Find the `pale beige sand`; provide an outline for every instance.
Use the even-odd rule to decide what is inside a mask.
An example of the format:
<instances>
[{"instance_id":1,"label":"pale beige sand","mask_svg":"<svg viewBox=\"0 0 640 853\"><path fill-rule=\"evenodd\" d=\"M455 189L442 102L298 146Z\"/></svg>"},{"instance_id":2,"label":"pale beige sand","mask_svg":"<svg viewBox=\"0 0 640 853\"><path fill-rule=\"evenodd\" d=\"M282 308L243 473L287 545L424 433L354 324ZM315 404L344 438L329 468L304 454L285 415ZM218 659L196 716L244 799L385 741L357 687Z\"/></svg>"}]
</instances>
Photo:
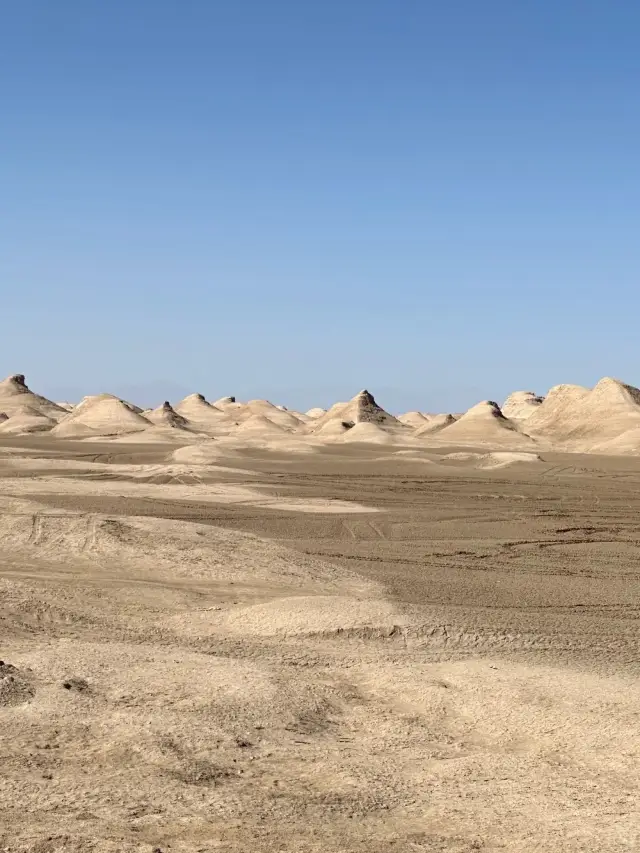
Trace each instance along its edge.
<instances>
[{"instance_id":1,"label":"pale beige sand","mask_svg":"<svg viewBox=\"0 0 640 853\"><path fill-rule=\"evenodd\" d=\"M26 383L24 374L13 374L0 382L0 410L9 416L28 407L30 411L34 411L38 414L49 417L55 420L66 414L65 408L31 391Z\"/></svg>"},{"instance_id":2,"label":"pale beige sand","mask_svg":"<svg viewBox=\"0 0 640 853\"><path fill-rule=\"evenodd\" d=\"M535 464L543 460L538 454L530 452L495 451L487 453L461 452L456 452L444 455L439 460L444 463L449 462L459 462L472 465L474 468L483 469L502 468L518 464Z\"/></svg>"},{"instance_id":3,"label":"pale beige sand","mask_svg":"<svg viewBox=\"0 0 640 853\"><path fill-rule=\"evenodd\" d=\"M26 405L10 409L11 415L7 416L5 412L0 424L0 434L13 435L26 434L51 430L57 423L55 419L43 414L35 408L29 405Z\"/></svg>"},{"instance_id":4,"label":"pale beige sand","mask_svg":"<svg viewBox=\"0 0 640 853\"><path fill-rule=\"evenodd\" d=\"M603 378L590 391L572 386L559 386L551 390L544 403L526 423L526 428L536 435L543 436L557 446L583 452L590 452L603 443L612 441L630 430L640 428L640 390L612 378Z\"/></svg>"},{"instance_id":5,"label":"pale beige sand","mask_svg":"<svg viewBox=\"0 0 640 853\"><path fill-rule=\"evenodd\" d=\"M53 429L52 434L59 438L82 438L100 436L115 436L147 429L151 422L141 415L137 407L111 395L99 395L84 398L72 411L65 415Z\"/></svg>"},{"instance_id":6,"label":"pale beige sand","mask_svg":"<svg viewBox=\"0 0 640 853\"><path fill-rule=\"evenodd\" d=\"M0 849L21 853L139 853L143 851L304 853L513 851L517 853L631 853L640 839L637 710L640 699L637 622L640 467L636 459L491 450L406 449L381 455L376 444L332 442L310 456L230 448L228 437L182 448L110 441L60 441L49 435L0 439Z\"/></svg>"},{"instance_id":7,"label":"pale beige sand","mask_svg":"<svg viewBox=\"0 0 640 853\"><path fill-rule=\"evenodd\" d=\"M414 434L418 437L426 436L434 434L456 422L456 419L453 415L444 413L442 414L437 414L429 417L424 424L417 428Z\"/></svg>"},{"instance_id":8,"label":"pale beige sand","mask_svg":"<svg viewBox=\"0 0 640 853\"><path fill-rule=\"evenodd\" d=\"M473 446L480 446L487 445L497 448L526 448L535 446L535 441L522 431L516 423L504 417L497 403L490 401L483 401L470 409L452 423L450 423L436 433L429 436L430 440L438 440L444 443Z\"/></svg>"},{"instance_id":9,"label":"pale beige sand","mask_svg":"<svg viewBox=\"0 0 640 853\"><path fill-rule=\"evenodd\" d=\"M379 406L371 394L364 389L347 403L337 403L324 414L314 419L310 429L315 433L322 429L329 423L339 423L344 422L354 424L363 422L398 430L409 429L394 417Z\"/></svg>"},{"instance_id":10,"label":"pale beige sand","mask_svg":"<svg viewBox=\"0 0 640 853\"><path fill-rule=\"evenodd\" d=\"M397 419L401 423L416 429L423 427L428 423L429 418L423 413L416 411L412 411L399 415Z\"/></svg>"},{"instance_id":11,"label":"pale beige sand","mask_svg":"<svg viewBox=\"0 0 640 853\"><path fill-rule=\"evenodd\" d=\"M530 391L515 391L505 401L501 408L503 415L508 418L514 420L527 420L538 408L544 402L544 398Z\"/></svg>"}]
</instances>

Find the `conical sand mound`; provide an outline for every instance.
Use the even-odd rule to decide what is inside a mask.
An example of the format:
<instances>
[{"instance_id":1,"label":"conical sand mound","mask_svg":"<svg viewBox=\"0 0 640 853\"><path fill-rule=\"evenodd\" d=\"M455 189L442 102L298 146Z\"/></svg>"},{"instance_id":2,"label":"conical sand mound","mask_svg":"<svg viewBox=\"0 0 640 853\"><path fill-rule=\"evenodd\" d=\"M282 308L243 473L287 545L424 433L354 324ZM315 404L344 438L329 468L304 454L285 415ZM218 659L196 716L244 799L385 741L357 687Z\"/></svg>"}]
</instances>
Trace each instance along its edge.
<instances>
[{"instance_id":1,"label":"conical sand mound","mask_svg":"<svg viewBox=\"0 0 640 853\"><path fill-rule=\"evenodd\" d=\"M345 431L340 440L345 443L355 443L380 444L387 445L394 444L394 436L380 426L376 424L364 422L359 422L349 429Z\"/></svg>"},{"instance_id":2,"label":"conical sand mound","mask_svg":"<svg viewBox=\"0 0 640 853\"><path fill-rule=\"evenodd\" d=\"M438 439L442 442L471 446L483 446L487 445L498 448L505 447L529 447L535 443L526 435L520 432L516 425L503 415L497 403L490 401L483 401L470 409L453 423L443 428L438 434Z\"/></svg>"},{"instance_id":3,"label":"conical sand mound","mask_svg":"<svg viewBox=\"0 0 640 853\"><path fill-rule=\"evenodd\" d=\"M110 395L100 395L84 398L78 406L62 420L58 424L52 431L52 435L62 438L82 438L94 436L116 436L146 429L151 426L150 421L143 417L124 401Z\"/></svg>"},{"instance_id":4,"label":"conical sand mound","mask_svg":"<svg viewBox=\"0 0 640 853\"><path fill-rule=\"evenodd\" d=\"M213 406L217 408L222 409L225 407L235 403L237 398L234 396L226 396L220 398L213 403Z\"/></svg>"},{"instance_id":5,"label":"conical sand mound","mask_svg":"<svg viewBox=\"0 0 640 853\"><path fill-rule=\"evenodd\" d=\"M417 411L411 411L398 416L398 421L414 429L418 429L426 425L429 419L422 413Z\"/></svg>"},{"instance_id":6,"label":"conical sand mound","mask_svg":"<svg viewBox=\"0 0 640 853\"><path fill-rule=\"evenodd\" d=\"M193 394L188 396L175 406L175 412L188 420L192 428L213 435L224 435L228 433L230 427L234 427L234 418L211 404L200 394Z\"/></svg>"},{"instance_id":7,"label":"conical sand mound","mask_svg":"<svg viewBox=\"0 0 640 853\"><path fill-rule=\"evenodd\" d=\"M310 429L314 433L322 429L331 420L355 424L362 423L372 423L384 428L402 431L408 431L407 427L379 406L372 395L364 389L347 403L338 403L333 406L323 415L310 424Z\"/></svg>"},{"instance_id":8,"label":"conical sand mound","mask_svg":"<svg viewBox=\"0 0 640 853\"><path fill-rule=\"evenodd\" d=\"M240 423L251 418L255 415L262 415L290 432L302 428L302 422L286 409L276 406L267 400L260 400L256 399L244 404L237 404L233 409L233 418Z\"/></svg>"},{"instance_id":9,"label":"conical sand mound","mask_svg":"<svg viewBox=\"0 0 640 853\"><path fill-rule=\"evenodd\" d=\"M65 410L53 402L31 391L26 384L24 374L13 374L0 382L0 411L4 412L10 417L25 406L29 407L37 413L57 420L67 414Z\"/></svg>"},{"instance_id":10,"label":"conical sand mound","mask_svg":"<svg viewBox=\"0 0 640 853\"><path fill-rule=\"evenodd\" d=\"M346 432L354 427L353 422L344 422L338 419L328 421L319 428L313 430L313 437L323 441L332 441L343 436Z\"/></svg>"},{"instance_id":11,"label":"conical sand mound","mask_svg":"<svg viewBox=\"0 0 640 853\"><path fill-rule=\"evenodd\" d=\"M12 414L8 418L5 412L5 416L0 425L0 434L7 435L21 435L39 432L49 431L56 426L56 420L41 413L38 409L28 405L23 405L12 410Z\"/></svg>"},{"instance_id":12,"label":"conical sand mound","mask_svg":"<svg viewBox=\"0 0 640 853\"><path fill-rule=\"evenodd\" d=\"M287 430L282 427L266 416L261 414L253 414L246 420L241 423L233 432L233 436L256 437L279 437L287 434Z\"/></svg>"},{"instance_id":13,"label":"conical sand mound","mask_svg":"<svg viewBox=\"0 0 640 853\"><path fill-rule=\"evenodd\" d=\"M527 432L544 437L551 442L574 451L590 452L609 442L613 448L617 439L632 430L640 428L640 390L615 379L604 378L590 391L579 386L557 386L550 391L544 403L527 422ZM619 443L621 448L628 442L629 438Z\"/></svg>"},{"instance_id":14,"label":"conical sand mound","mask_svg":"<svg viewBox=\"0 0 640 853\"><path fill-rule=\"evenodd\" d=\"M145 417L153 424L178 429L186 429L189 425L189 421L184 417L176 412L167 400L163 404L155 409L145 413Z\"/></svg>"},{"instance_id":15,"label":"conical sand mound","mask_svg":"<svg viewBox=\"0 0 640 853\"><path fill-rule=\"evenodd\" d=\"M522 421L527 419L535 413L540 405L544 402L544 397L539 396L532 392L528 391L515 391L506 400L501 409L504 416L510 419Z\"/></svg>"},{"instance_id":16,"label":"conical sand mound","mask_svg":"<svg viewBox=\"0 0 640 853\"><path fill-rule=\"evenodd\" d=\"M527 420L527 431L550 435L556 432L564 433L570 429L575 417L575 412L580 406L581 402L590 393L588 388L582 386L567 384L561 384L550 389L543 402Z\"/></svg>"},{"instance_id":17,"label":"conical sand mound","mask_svg":"<svg viewBox=\"0 0 640 853\"><path fill-rule=\"evenodd\" d=\"M590 452L601 454L640 456L640 426L626 431L615 437L602 441L596 442L590 446Z\"/></svg>"},{"instance_id":18,"label":"conical sand mound","mask_svg":"<svg viewBox=\"0 0 640 853\"><path fill-rule=\"evenodd\" d=\"M425 419L424 425L417 429L414 435L418 437L430 435L437 433L454 423L457 420L450 414L437 414Z\"/></svg>"}]
</instances>

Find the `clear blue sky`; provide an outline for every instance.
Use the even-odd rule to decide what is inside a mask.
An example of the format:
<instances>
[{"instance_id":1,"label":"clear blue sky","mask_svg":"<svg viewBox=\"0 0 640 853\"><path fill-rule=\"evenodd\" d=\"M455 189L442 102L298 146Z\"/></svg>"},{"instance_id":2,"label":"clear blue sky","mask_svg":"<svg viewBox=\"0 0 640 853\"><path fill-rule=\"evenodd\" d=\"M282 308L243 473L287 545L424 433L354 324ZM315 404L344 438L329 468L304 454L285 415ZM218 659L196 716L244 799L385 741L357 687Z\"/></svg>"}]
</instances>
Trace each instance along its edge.
<instances>
[{"instance_id":1,"label":"clear blue sky","mask_svg":"<svg viewBox=\"0 0 640 853\"><path fill-rule=\"evenodd\" d=\"M640 4L635 0L437 0L24 0L0 4L0 373L25 372L32 388L58 398L111 390L149 403L199 390L209 396L266 397L293 407L323 405L369 387L389 409L454 410L522 388L542 392L559 381L591 384L607 373L640 385Z\"/></svg>"}]
</instances>

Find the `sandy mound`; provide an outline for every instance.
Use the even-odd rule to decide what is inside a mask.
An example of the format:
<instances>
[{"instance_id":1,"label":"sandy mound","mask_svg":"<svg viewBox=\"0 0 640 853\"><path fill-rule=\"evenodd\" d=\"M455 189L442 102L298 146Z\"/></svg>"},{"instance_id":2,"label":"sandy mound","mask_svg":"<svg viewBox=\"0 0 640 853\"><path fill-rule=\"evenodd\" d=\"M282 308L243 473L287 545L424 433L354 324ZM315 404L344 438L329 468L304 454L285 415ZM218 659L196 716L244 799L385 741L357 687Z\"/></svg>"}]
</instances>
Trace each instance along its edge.
<instances>
[{"instance_id":1,"label":"sandy mound","mask_svg":"<svg viewBox=\"0 0 640 853\"><path fill-rule=\"evenodd\" d=\"M543 402L527 420L527 430L531 432L552 434L570 429L574 418L574 413L579 404L590 393L588 388L576 385L564 384L552 387L549 391Z\"/></svg>"},{"instance_id":2,"label":"sandy mound","mask_svg":"<svg viewBox=\"0 0 640 853\"><path fill-rule=\"evenodd\" d=\"M202 394L193 394L186 397L174 407L176 413L188 420L192 428L213 435L225 435L234 424L234 418L208 402Z\"/></svg>"},{"instance_id":3,"label":"sandy mound","mask_svg":"<svg viewBox=\"0 0 640 853\"><path fill-rule=\"evenodd\" d=\"M280 437L287 434L286 430L271 419L262 414L254 414L242 422L233 432L233 436L258 437Z\"/></svg>"},{"instance_id":4,"label":"sandy mound","mask_svg":"<svg viewBox=\"0 0 640 853\"><path fill-rule=\"evenodd\" d=\"M220 398L213 403L214 407L221 409L228 405L236 403L236 396L226 396Z\"/></svg>"},{"instance_id":5,"label":"sandy mound","mask_svg":"<svg viewBox=\"0 0 640 853\"><path fill-rule=\"evenodd\" d=\"M601 454L622 455L626 455L635 456L640 455L640 426L633 429L628 430L613 438L601 442L597 442L590 447L590 452Z\"/></svg>"},{"instance_id":6,"label":"sandy mound","mask_svg":"<svg viewBox=\"0 0 640 853\"><path fill-rule=\"evenodd\" d=\"M135 409L137 408L114 396L105 394L96 396L86 397L69 413L64 417L52 431L52 435L62 438L82 438L94 436L115 436L147 429L151 425L150 421L140 415Z\"/></svg>"},{"instance_id":7,"label":"sandy mound","mask_svg":"<svg viewBox=\"0 0 640 853\"><path fill-rule=\"evenodd\" d=\"M450 414L437 414L425 419L425 423L415 431L415 436L418 437L424 436L436 433L454 423L457 420Z\"/></svg>"},{"instance_id":8,"label":"sandy mound","mask_svg":"<svg viewBox=\"0 0 640 853\"><path fill-rule=\"evenodd\" d=\"M35 408L29 405L13 408L12 413L8 418L5 412L4 417L1 421L0 426L0 434L7 435L17 435L48 431L56 426L56 420L41 413Z\"/></svg>"},{"instance_id":9,"label":"sandy mound","mask_svg":"<svg viewBox=\"0 0 640 853\"><path fill-rule=\"evenodd\" d=\"M305 413L307 417L313 420L323 416L326 412L326 410L320 407L316 407L310 409Z\"/></svg>"},{"instance_id":10,"label":"sandy mound","mask_svg":"<svg viewBox=\"0 0 640 853\"><path fill-rule=\"evenodd\" d=\"M408 431L409 428L402 424L393 416L388 413L379 406L371 394L364 389L347 403L337 403L323 415L315 419L309 427L311 432L315 433L323 429L326 424L333 421L355 424L362 423L375 424L386 429L394 429L398 431Z\"/></svg>"},{"instance_id":11,"label":"sandy mound","mask_svg":"<svg viewBox=\"0 0 640 853\"><path fill-rule=\"evenodd\" d=\"M640 428L640 390L612 378L603 378L590 390L577 386L562 385L551 389L544 402L527 421L526 428L531 434L544 437L556 444L575 451L590 452L609 442L610 453L615 445L615 440L632 430ZM622 449L628 440L619 442Z\"/></svg>"},{"instance_id":12,"label":"sandy mound","mask_svg":"<svg viewBox=\"0 0 640 853\"><path fill-rule=\"evenodd\" d=\"M296 596L234 610L219 620L225 630L235 633L264 636L329 634L368 629L389 634L400 628L408 621L390 602L375 600L364 601L353 598L338 596Z\"/></svg>"},{"instance_id":13,"label":"sandy mound","mask_svg":"<svg viewBox=\"0 0 640 853\"><path fill-rule=\"evenodd\" d=\"M183 464L202 465L215 464L222 460L236 457L239 455L232 449L227 447L217 440L208 439L199 444L191 446L185 446L177 449L171 454L170 459L175 462Z\"/></svg>"},{"instance_id":14,"label":"sandy mound","mask_svg":"<svg viewBox=\"0 0 640 853\"><path fill-rule=\"evenodd\" d=\"M322 441L332 441L343 436L349 430L355 425L351 422L342 421L337 419L328 421L318 428L312 430L314 439Z\"/></svg>"},{"instance_id":15,"label":"sandy mound","mask_svg":"<svg viewBox=\"0 0 640 853\"><path fill-rule=\"evenodd\" d=\"M344 431L340 439L343 442L378 444L382 444L389 445L394 444L394 435L389 433L376 424L363 422L359 422L352 427Z\"/></svg>"},{"instance_id":16,"label":"sandy mound","mask_svg":"<svg viewBox=\"0 0 640 853\"><path fill-rule=\"evenodd\" d=\"M449 444L472 445L484 445L518 447L526 447L533 446L534 442L527 435L523 434L513 422L504 417L497 403L490 401L483 401L470 409L457 420L442 429L438 434L438 439Z\"/></svg>"},{"instance_id":17,"label":"sandy mound","mask_svg":"<svg viewBox=\"0 0 640 853\"><path fill-rule=\"evenodd\" d=\"M526 420L531 416L544 401L544 397L539 396L530 391L515 391L505 401L501 409L504 416L510 419L519 420Z\"/></svg>"},{"instance_id":18,"label":"sandy mound","mask_svg":"<svg viewBox=\"0 0 640 853\"><path fill-rule=\"evenodd\" d=\"M102 441L107 438L114 443L141 444L167 444L180 445L195 444L208 440L209 436L183 428L163 425L151 425L146 429L115 436L98 436L85 438L89 441L96 440Z\"/></svg>"},{"instance_id":19,"label":"sandy mound","mask_svg":"<svg viewBox=\"0 0 640 853\"><path fill-rule=\"evenodd\" d=\"M537 453L525 452L498 451L483 454L470 452L461 452L448 454L442 457L440 461L444 463L459 463L465 465L469 465L477 469L498 469L520 464L536 464L543 461Z\"/></svg>"},{"instance_id":20,"label":"sandy mound","mask_svg":"<svg viewBox=\"0 0 640 853\"><path fill-rule=\"evenodd\" d=\"M145 413L145 417L154 424L177 429L187 429L189 426L189 421L183 416L179 414L174 410L169 402L165 401L163 404L155 409Z\"/></svg>"},{"instance_id":21,"label":"sandy mound","mask_svg":"<svg viewBox=\"0 0 640 853\"><path fill-rule=\"evenodd\" d=\"M426 425L429 419L422 413L417 411L411 411L398 416L398 421L414 429L418 429Z\"/></svg>"},{"instance_id":22,"label":"sandy mound","mask_svg":"<svg viewBox=\"0 0 640 853\"><path fill-rule=\"evenodd\" d=\"M300 420L287 410L277 406L266 400L252 400L247 403L241 404L236 404L228 410L235 421L241 423L250 419L257 415L268 418L273 423L291 432L300 429L303 425Z\"/></svg>"},{"instance_id":23,"label":"sandy mound","mask_svg":"<svg viewBox=\"0 0 640 853\"><path fill-rule=\"evenodd\" d=\"M31 391L26 384L24 374L13 374L0 382L0 410L10 417L19 410L29 407L36 414L43 415L57 420L66 415L66 410L49 400Z\"/></svg>"}]
</instances>

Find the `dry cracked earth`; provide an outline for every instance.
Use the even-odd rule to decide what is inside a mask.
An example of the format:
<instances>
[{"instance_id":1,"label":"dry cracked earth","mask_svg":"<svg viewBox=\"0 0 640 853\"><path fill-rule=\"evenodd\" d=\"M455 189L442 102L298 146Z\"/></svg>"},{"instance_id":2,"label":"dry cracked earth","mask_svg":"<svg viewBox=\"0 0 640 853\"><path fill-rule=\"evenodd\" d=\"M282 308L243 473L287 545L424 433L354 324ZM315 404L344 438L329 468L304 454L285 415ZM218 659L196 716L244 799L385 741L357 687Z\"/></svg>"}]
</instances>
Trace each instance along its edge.
<instances>
[{"instance_id":1,"label":"dry cracked earth","mask_svg":"<svg viewBox=\"0 0 640 853\"><path fill-rule=\"evenodd\" d=\"M490 471L436 458L417 460L356 446L297 456L250 452L223 465L175 466L163 446L68 441L31 437L0 440L0 850L80 853L230 851L333 853L405 851L551 853L640 850L639 781L640 462L628 459L546 454L540 463Z\"/></svg>"}]
</instances>

